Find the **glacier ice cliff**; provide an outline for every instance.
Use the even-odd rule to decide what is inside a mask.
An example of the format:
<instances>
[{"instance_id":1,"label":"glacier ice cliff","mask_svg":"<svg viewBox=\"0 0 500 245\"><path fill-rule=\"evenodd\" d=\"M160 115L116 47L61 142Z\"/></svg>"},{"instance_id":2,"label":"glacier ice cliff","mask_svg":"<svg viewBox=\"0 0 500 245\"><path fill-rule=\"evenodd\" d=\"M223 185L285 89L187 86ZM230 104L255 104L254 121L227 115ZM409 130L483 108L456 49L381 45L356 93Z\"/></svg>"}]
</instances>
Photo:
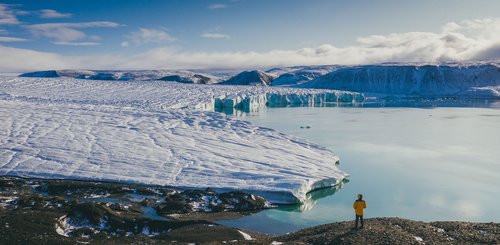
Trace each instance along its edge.
<instances>
[{"instance_id":1,"label":"glacier ice cliff","mask_svg":"<svg viewBox=\"0 0 500 245\"><path fill-rule=\"evenodd\" d=\"M217 98L213 98L212 103L216 111L225 111L235 109L247 112L253 111L257 111L263 106L272 107L301 106L317 106L330 103L352 103L363 102L364 98L363 94L342 91L326 90L309 90L291 89L286 92L282 91L273 91L273 90L259 94L249 94L225 96Z\"/></svg>"}]
</instances>

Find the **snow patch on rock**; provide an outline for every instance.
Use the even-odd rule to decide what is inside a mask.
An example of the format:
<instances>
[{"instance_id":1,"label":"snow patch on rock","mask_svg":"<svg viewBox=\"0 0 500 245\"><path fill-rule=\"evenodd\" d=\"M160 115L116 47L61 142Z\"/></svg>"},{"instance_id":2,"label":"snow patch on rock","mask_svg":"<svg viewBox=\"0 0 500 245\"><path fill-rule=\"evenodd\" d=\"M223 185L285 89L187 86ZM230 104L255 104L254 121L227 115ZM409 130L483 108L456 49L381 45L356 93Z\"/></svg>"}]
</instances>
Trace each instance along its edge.
<instances>
[{"instance_id":1,"label":"snow patch on rock","mask_svg":"<svg viewBox=\"0 0 500 245\"><path fill-rule=\"evenodd\" d=\"M246 233L239 230L237 231L242 235L245 240L254 240L250 235Z\"/></svg>"}]
</instances>

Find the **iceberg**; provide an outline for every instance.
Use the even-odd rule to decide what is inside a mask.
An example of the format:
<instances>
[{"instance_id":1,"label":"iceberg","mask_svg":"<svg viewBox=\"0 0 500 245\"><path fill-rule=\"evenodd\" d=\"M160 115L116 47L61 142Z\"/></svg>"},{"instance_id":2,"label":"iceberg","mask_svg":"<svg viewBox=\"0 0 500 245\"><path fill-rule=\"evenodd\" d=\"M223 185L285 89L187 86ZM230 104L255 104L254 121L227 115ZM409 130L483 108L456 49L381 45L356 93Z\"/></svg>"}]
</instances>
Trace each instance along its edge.
<instances>
[{"instance_id":1,"label":"iceberg","mask_svg":"<svg viewBox=\"0 0 500 245\"><path fill-rule=\"evenodd\" d=\"M320 103L324 101L348 101L363 100L363 95L352 92L288 88L183 84L158 81L102 81L65 78L22 78L0 77L0 174L25 177L74 179L136 183L198 189L210 187L220 190L240 190L261 196L273 203L289 203L304 202L307 198L307 193L315 189L337 185L348 175L337 168L339 157L329 150L317 144L267 128L262 127L213 111L218 103L233 107L271 106L298 103Z\"/></svg>"}]
</instances>

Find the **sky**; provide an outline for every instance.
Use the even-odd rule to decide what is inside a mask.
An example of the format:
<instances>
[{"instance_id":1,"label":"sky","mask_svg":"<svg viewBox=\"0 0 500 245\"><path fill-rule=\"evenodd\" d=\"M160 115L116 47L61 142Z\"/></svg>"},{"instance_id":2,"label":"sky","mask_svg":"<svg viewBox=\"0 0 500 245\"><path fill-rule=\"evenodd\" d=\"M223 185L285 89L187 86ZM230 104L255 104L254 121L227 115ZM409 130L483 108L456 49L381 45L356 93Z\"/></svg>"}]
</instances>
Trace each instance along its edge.
<instances>
[{"instance_id":1,"label":"sky","mask_svg":"<svg viewBox=\"0 0 500 245\"><path fill-rule=\"evenodd\" d=\"M301 65L344 64L369 64L385 62L431 62L500 59L500 0L429 0L413 1L391 0L218 0L171 0L167 1L125 0L40 0L0 1L0 72L14 72L53 69L171 69L226 68L243 69Z\"/></svg>"}]
</instances>

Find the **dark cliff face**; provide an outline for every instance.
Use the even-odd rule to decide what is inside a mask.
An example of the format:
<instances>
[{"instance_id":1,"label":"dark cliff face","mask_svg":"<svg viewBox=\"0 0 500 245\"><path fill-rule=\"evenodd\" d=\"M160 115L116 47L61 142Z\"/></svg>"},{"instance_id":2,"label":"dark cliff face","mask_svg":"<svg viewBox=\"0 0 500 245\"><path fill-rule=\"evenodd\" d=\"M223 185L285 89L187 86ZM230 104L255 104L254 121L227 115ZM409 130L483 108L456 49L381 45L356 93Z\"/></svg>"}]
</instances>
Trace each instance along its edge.
<instances>
[{"instance_id":1,"label":"dark cliff face","mask_svg":"<svg viewBox=\"0 0 500 245\"><path fill-rule=\"evenodd\" d=\"M240 73L226 81L225 81L218 84L227 85L247 85L266 86L270 86L272 81L273 81L274 77L261 71L255 70L251 71L245 71Z\"/></svg>"},{"instance_id":2,"label":"dark cliff face","mask_svg":"<svg viewBox=\"0 0 500 245\"><path fill-rule=\"evenodd\" d=\"M454 95L462 93L476 87L496 86L500 86L500 68L494 65L478 65L465 67L455 66L446 66L426 65L422 66L408 65L380 65L376 66L359 66L340 69L320 77L304 84L300 87L315 88L323 88L344 90L360 92L368 92L388 94L434 96L445 95Z\"/></svg>"},{"instance_id":3,"label":"dark cliff face","mask_svg":"<svg viewBox=\"0 0 500 245\"><path fill-rule=\"evenodd\" d=\"M212 78L198 74L193 74L195 75L189 76L173 75L165 76L159 79L159 80L166 81L171 81L183 83L203 84L210 84L214 82Z\"/></svg>"},{"instance_id":4,"label":"dark cliff face","mask_svg":"<svg viewBox=\"0 0 500 245\"><path fill-rule=\"evenodd\" d=\"M177 82L188 83L188 81L180 76L178 75L168 75L170 76L165 76L159 79L159 80L166 81L172 81Z\"/></svg>"},{"instance_id":5,"label":"dark cliff face","mask_svg":"<svg viewBox=\"0 0 500 245\"><path fill-rule=\"evenodd\" d=\"M213 80L210 78L199 74L195 74L194 77L198 79L198 84L208 84L213 83Z\"/></svg>"}]
</instances>

